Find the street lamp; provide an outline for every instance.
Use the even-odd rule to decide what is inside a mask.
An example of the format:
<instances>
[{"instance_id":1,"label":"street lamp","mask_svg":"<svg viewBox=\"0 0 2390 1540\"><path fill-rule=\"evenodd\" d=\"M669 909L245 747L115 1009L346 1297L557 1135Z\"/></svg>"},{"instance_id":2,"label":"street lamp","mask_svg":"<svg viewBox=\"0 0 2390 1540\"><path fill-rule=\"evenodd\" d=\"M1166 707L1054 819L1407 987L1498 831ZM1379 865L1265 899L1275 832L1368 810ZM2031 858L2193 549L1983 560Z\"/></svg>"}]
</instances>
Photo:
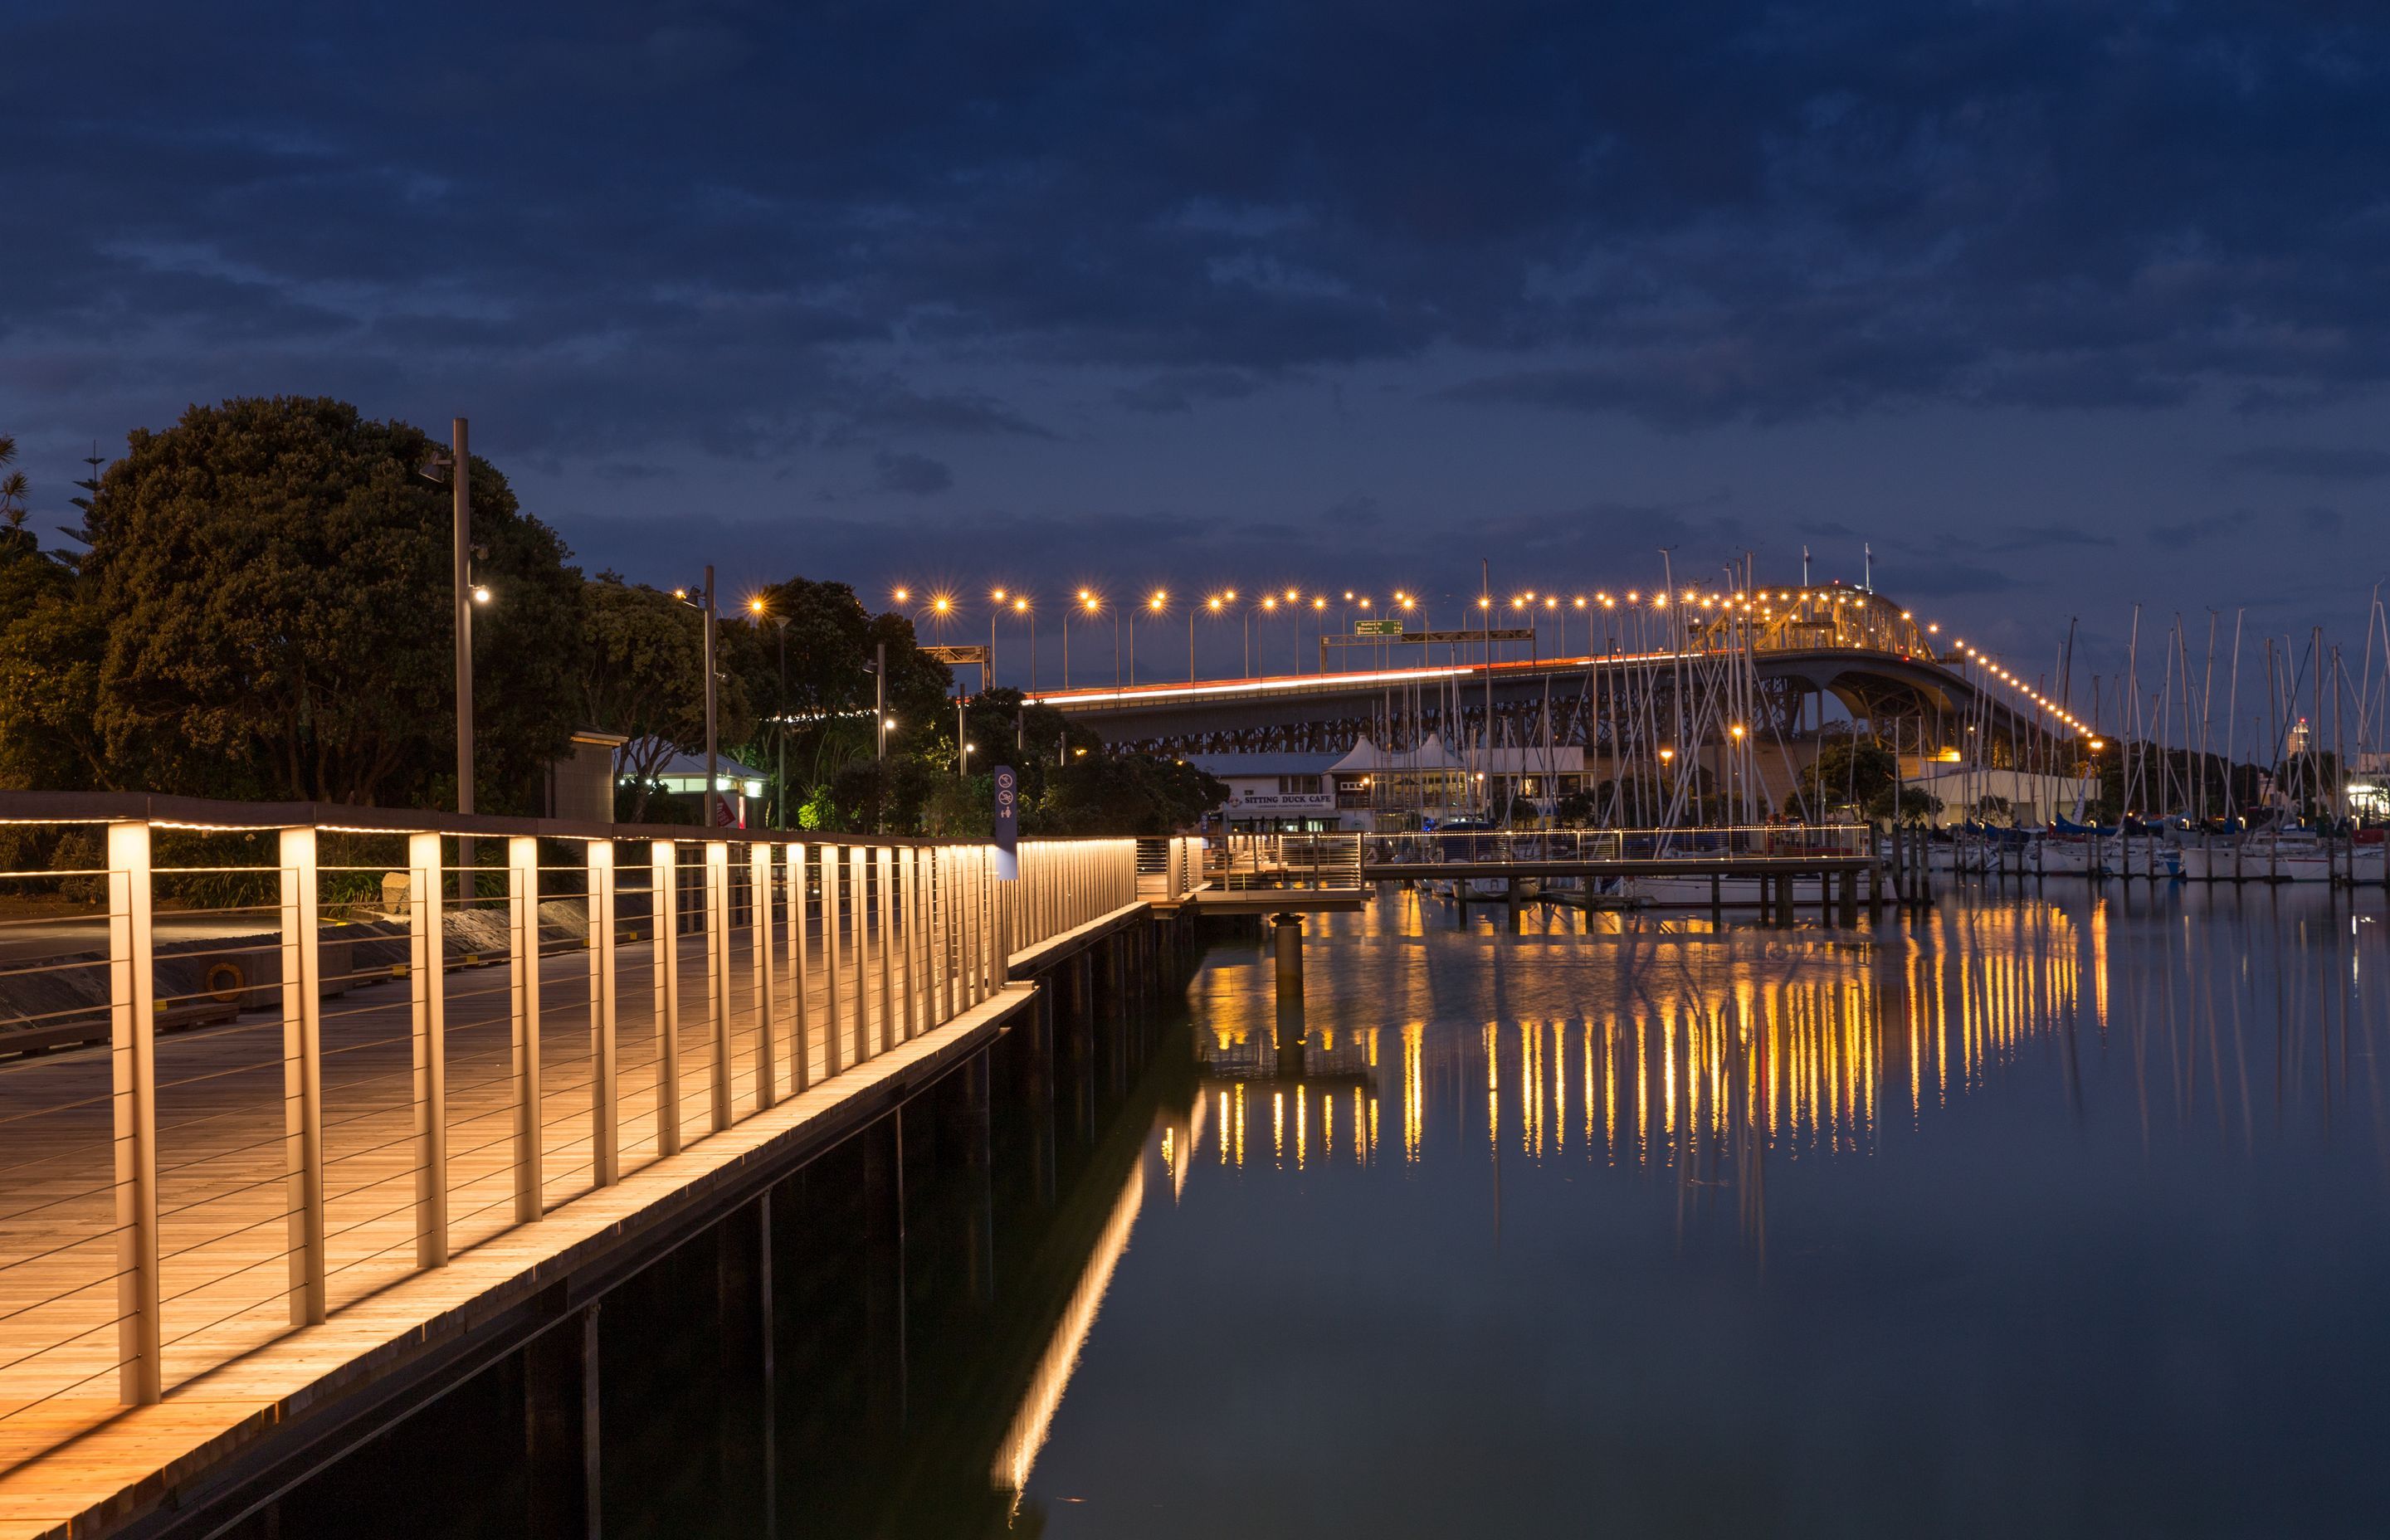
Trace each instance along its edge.
<instances>
[{"instance_id":1,"label":"street lamp","mask_svg":"<svg viewBox=\"0 0 2390 1540\"><path fill-rule=\"evenodd\" d=\"M1166 613L1167 594L1165 590L1157 589L1148 598L1145 607L1150 613L1158 618ZM1133 687L1135 684L1135 623L1133 616L1129 627L1128 666L1129 685Z\"/></svg>"},{"instance_id":2,"label":"street lamp","mask_svg":"<svg viewBox=\"0 0 2390 1540\"><path fill-rule=\"evenodd\" d=\"M489 602L489 590L471 582L471 560L469 423L465 417L453 417L450 453L445 458L433 452L418 472L436 482L444 468L452 494L453 610L456 698L457 812L463 815L474 813L474 767L471 605ZM474 895L474 843L469 834L459 839L459 898L469 903Z\"/></svg>"},{"instance_id":3,"label":"street lamp","mask_svg":"<svg viewBox=\"0 0 2390 1540\"><path fill-rule=\"evenodd\" d=\"M1315 595L1313 598L1313 609L1316 622L1324 635L1324 614L1328 602L1325 595ZM1320 671L1324 672L1326 660L1324 644L1321 649ZM1298 620L1298 645L1297 671L1299 674L1301 659L1299 641L1299 623Z\"/></svg>"},{"instance_id":4,"label":"street lamp","mask_svg":"<svg viewBox=\"0 0 2390 1540\"><path fill-rule=\"evenodd\" d=\"M675 589L675 598L701 611L703 618L702 664L704 673L704 729L706 765L706 783L700 808L703 825L710 829L717 826L718 766L715 662L716 610L713 566L705 566L701 601L690 598L686 589Z\"/></svg>"},{"instance_id":5,"label":"street lamp","mask_svg":"<svg viewBox=\"0 0 2390 1540\"><path fill-rule=\"evenodd\" d=\"M1036 687L1036 676L1034 634L1034 610L1027 595L1015 595L1012 600L1012 609L1015 613L1024 618L1027 625L1030 652L1030 664L1029 676L1030 689L1034 693Z\"/></svg>"},{"instance_id":6,"label":"street lamp","mask_svg":"<svg viewBox=\"0 0 2390 1540\"><path fill-rule=\"evenodd\" d=\"M1062 622L1062 635L1063 669L1062 688L1067 690L1071 687L1070 677L1069 624L1073 609L1081 610L1091 614L1095 612L1097 607L1090 590L1082 586L1076 593L1074 605L1064 608Z\"/></svg>"},{"instance_id":7,"label":"street lamp","mask_svg":"<svg viewBox=\"0 0 2390 1540\"><path fill-rule=\"evenodd\" d=\"M1194 609L1190 605L1189 612L1189 684L1194 684L1196 676L1194 645ZM1216 619L1223 613L1226 600L1223 595L1215 594L1206 598L1204 609Z\"/></svg>"},{"instance_id":8,"label":"street lamp","mask_svg":"<svg viewBox=\"0 0 2390 1540\"><path fill-rule=\"evenodd\" d=\"M785 830L787 827L785 758L787 716L786 650L787 617L772 615L765 598L759 595L749 602L750 614L759 619L770 619L775 624L777 635L778 682L775 718L776 755L774 814L774 828Z\"/></svg>"},{"instance_id":9,"label":"street lamp","mask_svg":"<svg viewBox=\"0 0 2390 1540\"><path fill-rule=\"evenodd\" d=\"M997 587L991 590L990 635L986 678L993 681L994 674L997 619L1004 609L1008 594L1005 588Z\"/></svg>"}]
</instances>

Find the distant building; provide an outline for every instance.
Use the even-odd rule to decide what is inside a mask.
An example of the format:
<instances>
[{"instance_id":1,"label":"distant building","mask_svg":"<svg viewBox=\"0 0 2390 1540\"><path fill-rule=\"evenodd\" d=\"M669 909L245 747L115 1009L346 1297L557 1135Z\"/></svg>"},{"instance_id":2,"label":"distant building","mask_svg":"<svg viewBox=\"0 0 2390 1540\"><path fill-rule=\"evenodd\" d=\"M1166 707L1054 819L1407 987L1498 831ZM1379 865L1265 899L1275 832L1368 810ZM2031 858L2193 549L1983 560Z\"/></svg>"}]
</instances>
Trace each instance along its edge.
<instances>
[{"instance_id":1,"label":"distant building","mask_svg":"<svg viewBox=\"0 0 2390 1540\"><path fill-rule=\"evenodd\" d=\"M1516 799L1533 802L1547 816L1558 799L1579 790L1584 779L1583 750L1575 747L1498 748L1469 758L1456 755L1437 738L1405 750L1381 750L1365 737L1346 752L1208 753L1186 755L1188 762L1226 781L1231 789L1214 815L1228 829L1240 832L1312 832L1408 829L1457 816L1503 817Z\"/></svg>"},{"instance_id":2,"label":"distant building","mask_svg":"<svg viewBox=\"0 0 2390 1540\"><path fill-rule=\"evenodd\" d=\"M1962 767L1928 762L1921 774L1910 768L1906 789L1922 791L1939 800L1943 806L1929 820L1941 828L1974 821L2023 828L2044 826L2055 818L2078 819L2100 792L2096 779L1977 766Z\"/></svg>"},{"instance_id":3,"label":"distant building","mask_svg":"<svg viewBox=\"0 0 2390 1540\"><path fill-rule=\"evenodd\" d=\"M1227 796L1213 815L1227 829L1241 832L1323 832L1345 827L1340 821L1330 771L1341 756L1333 752L1190 753L1186 762L1220 778L1230 788Z\"/></svg>"},{"instance_id":4,"label":"distant building","mask_svg":"<svg viewBox=\"0 0 2390 1540\"><path fill-rule=\"evenodd\" d=\"M746 828L750 823L750 800L757 803L755 822L761 823L761 803L768 787L765 774L726 756L717 755L717 787L728 814L728 827ZM665 759L650 777L663 794L687 801L692 816L706 784L704 754L675 752ZM617 775L616 785L631 785L631 776Z\"/></svg>"}]
</instances>

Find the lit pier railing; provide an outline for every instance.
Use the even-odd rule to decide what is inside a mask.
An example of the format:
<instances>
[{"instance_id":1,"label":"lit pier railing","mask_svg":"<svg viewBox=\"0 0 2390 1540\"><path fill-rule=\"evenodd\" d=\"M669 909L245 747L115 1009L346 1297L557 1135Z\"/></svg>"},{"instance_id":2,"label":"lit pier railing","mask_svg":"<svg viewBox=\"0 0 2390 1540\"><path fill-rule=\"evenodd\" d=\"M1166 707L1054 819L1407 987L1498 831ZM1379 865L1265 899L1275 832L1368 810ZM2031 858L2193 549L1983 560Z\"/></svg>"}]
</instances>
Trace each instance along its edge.
<instances>
[{"instance_id":1,"label":"lit pier railing","mask_svg":"<svg viewBox=\"0 0 2390 1540\"><path fill-rule=\"evenodd\" d=\"M493 1239L945 1024L988 1000L1025 953L1198 879L1189 842L1175 841L1142 882L1133 840L1023 841L1018 881L998 881L993 847L952 842L563 823L296 804L251 806L157 797L0 794L0 1469L131 1404L149 1403L243 1353ZM460 835L479 847L474 867L460 866Z\"/></svg>"}]
</instances>

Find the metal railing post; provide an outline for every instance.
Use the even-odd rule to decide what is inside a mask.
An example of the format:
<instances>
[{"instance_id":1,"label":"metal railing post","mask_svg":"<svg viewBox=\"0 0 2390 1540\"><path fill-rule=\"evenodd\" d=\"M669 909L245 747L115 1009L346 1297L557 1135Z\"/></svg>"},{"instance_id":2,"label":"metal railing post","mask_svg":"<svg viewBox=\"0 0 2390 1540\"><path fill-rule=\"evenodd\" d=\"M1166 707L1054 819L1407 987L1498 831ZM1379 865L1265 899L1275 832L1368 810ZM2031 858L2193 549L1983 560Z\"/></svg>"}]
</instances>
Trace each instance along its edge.
<instances>
[{"instance_id":1,"label":"metal railing post","mask_svg":"<svg viewBox=\"0 0 2390 1540\"><path fill-rule=\"evenodd\" d=\"M824 846L820 853L819 873L826 1002L823 1030L826 1079L840 1073L842 1053L841 974L842 941L840 931L840 893L842 859L840 846Z\"/></svg>"},{"instance_id":2,"label":"metal railing post","mask_svg":"<svg viewBox=\"0 0 2390 1540\"><path fill-rule=\"evenodd\" d=\"M967 1010L975 1007L982 1000L982 962L979 932L981 892L979 874L983 854L977 847L957 853L957 912L960 967L958 1007Z\"/></svg>"},{"instance_id":3,"label":"metal railing post","mask_svg":"<svg viewBox=\"0 0 2390 1540\"><path fill-rule=\"evenodd\" d=\"M281 972L289 1318L294 1326L322 1324L326 1314L326 1236L321 1101L321 994L317 898L316 836L312 827L293 827L280 830L278 853L281 921Z\"/></svg>"},{"instance_id":4,"label":"metal railing post","mask_svg":"<svg viewBox=\"0 0 2390 1540\"><path fill-rule=\"evenodd\" d=\"M932 852L932 902L937 951L938 1016L941 1025L957 1015L956 983L957 935L954 927L958 915L954 902L953 882L957 864L954 852L941 846Z\"/></svg>"},{"instance_id":5,"label":"metal railing post","mask_svg":"<svg viewBox=\"0 0 2390 1540\"><path fill-rule=\"evenodd\" d=\"M870 1057L867 1031L868 1025L868 853L865 847L854 846L846 849L848 884L847 904L853 957L851 1064L858 1065Z\"/></svg>"},{"instance_id":6,"label":"metal railing post","mask_svg":"<svg viewBox=\"0 0 2390 1540\"><path fill-rule=\"evenodd\" d=\"M679 1007L677 956L677 847L671 841L654 841L650 846L650 919L653 937L652 966L656 1021L659 1038L656 1077L656 1107L659 1156L671 1156L681 1151Z\"/></svg>"},{"instance_id":7,"label":"metal railing post","mask_svg":"<svg viewBox=\"0 0 2390 1540\"><path fill-rule=\"evenodd\" d=\"M800 1094L810 1087L812 1043L810 999L810 964L808 932L807 853L803 844L791 844L787 847L784 869L788 892L788 947L793 1010L793 1057L792 1089Z\"/></svg>"},{"instance_id":8,"label":"metal railing post","mask_svg":"<svg viewBox=\"0 0 2390 1540\"><path fill-rule=\"evenodd\" d=\"M929 852L914 846L907 853L912 898L910 908L914 940L909 956L914 968L911 1007L916 1036L931 1031L934 1023L934 985Z\"/></svg>"},{"instance_id":9,"label":"metal railing post","mask_svg":"<svg viewBox=\"0 0 2390 1540\"><path fill-rule=\"evenodd\" d=\"M704 918L708 1008L713 1049L712 1070L712 1128L716 1133L727 1128L734 1121L729 1006L728 875L728 842L710 840L705 846Z\"/></svg>"},{"instance_id":10,"label":"metal railing post","mask_svg":"<svg viewBox=\"0 0 2390 1540\"><path fill-rule=\"evenodd\" d=\"M516 1223L531 1223L541 1217L544 1202L541 1104L540 1031L541 1026L537 844L535 838L516 835L508 838L508 898L510 924L510 990L513 1018L514 1213Z\"/></svg>"},{"instance_id":11,"label":"metal railing post","mask_svg":"<svg viewBox=\"0 0 2390 1540\"><path fill-rule=\"evenodd\" d=\"M923 1031L924 970L921 965L920 884L918 849L907 846L896 853L903 896L902 911L905 923L904 1034L908 1040Z\"/></svg>"},{"instance_id":12,"label":"metal railing post","mask_svg":"<svg viewBox=\"0 0 2390 1540\"><path fill-rule=\"evenodd\" d=\"M757 1110L770 1109L777 1100L777 1042L772 873L773 846L760 841L750 846L750 867L753 909L751 923L753 950L753 991L758 1033L756 1077Z\"/></svg>"},{"instance_id":13,"label":"metal railing post","mask_svg":"<svg viewBox=\"0 0 2390 1540\"><path fill-rule=\"evenodd\" d=\"M610 840L594 840L586 845L587 885L585 905L588 931L590 1007L593 1067L592 1161L595 1185L610 1186L619 1178L619 1069L617 1054L618 995L614 848Z\"/></svg>"},{"instance_id":14,"label":"metal railing post","mask_svg":"<svg viewBox=\"0 0 2390 1540\"><path fill-rule=\"evenodd\" d=\"M893 850L880 846L877 853L877 886L874 917L877 934L879 1027L877 1036L877 1052L887 1052L899 1033L894 1016L893 975L893 952L898 939L893 884Z\"/></svg>"},{"instance_id":15,"label":"metal railing post","mask_svg":"<svg viewBox=\"0 0 2390 1540\"><path fill-rule=\"evenodd\" d=\"M910 994L911 921L904 850L892 847L881 852L883 876L887 878L884 904L886 914L882 933L887 943L886 965L888 971L890 1009L882 1037L882 1048L906 1041L911 1034Z\"/></svg>"},{"instance_id":16,"label":"metal railing post","mask_svg":"<svg viewBox=\"0 0 2390 1540\"><path fill-rule=\"evenodd\" d=\"M129 1405L151 1405L163 1398L156 1136L155 1006L150 830L142 821L109 825L112 1107L115 1159L115 1204L118 1242L118 1343L120 1398Z\"/></svg>"},{"instance_id":17,"label":"metal railing post","mask_svg":"<svg viewBox=\"0 0 2390 1540\"><path fill-rule=\"evenodd\" d=\"M445 1265L449 1259L447 1215L448 1183L445 1113L444 1010L444 921L443 917L441 838L436 832L409 835L409 880L410 977L417 1168L416 1180L417 1260L422 1269Z\"/></svg>"}]
</instances>

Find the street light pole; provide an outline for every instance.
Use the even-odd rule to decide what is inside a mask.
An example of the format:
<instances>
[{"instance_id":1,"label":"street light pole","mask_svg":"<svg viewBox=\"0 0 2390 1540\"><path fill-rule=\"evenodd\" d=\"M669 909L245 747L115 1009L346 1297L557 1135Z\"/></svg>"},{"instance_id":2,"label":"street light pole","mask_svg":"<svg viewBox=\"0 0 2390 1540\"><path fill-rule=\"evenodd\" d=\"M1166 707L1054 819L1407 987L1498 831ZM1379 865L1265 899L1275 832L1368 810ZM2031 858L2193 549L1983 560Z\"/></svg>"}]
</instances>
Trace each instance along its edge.
<instances>
[{"instance_id":1,"label":"street light pole","mask_svg":"<svg viewBox=\"0 0 2390 1540\"><path fill-rule=\"evenodd\" d=\"M452 420L451 480L452 494L456 733L457 812L470 815L475 810L470 578L470 508L468 419L460 416ZM470 902L473 896L474 845L469 834L459 839L460 900Z\"/></svg>"},{"instance_id":2,"label":"street light pole","mask_svg":"<svg viewBox=\"0 0 2390 1540\"><path fill-rule=\"evenodd\" d=\"M778 828L787 829L785 757L787 713L786 692L786 617L780 617L777 625L778 648L778 690L776 743L777 761L776 771L777 791L777 807Z\"/></svg>"},{"instance_id":3,"label":"street light pole","mask_svg":"<svg viewBox=\"0 0 2390 1540\"><path fill-rule=\"evenodd\" d=\"M707 770L707 789L702 810L707 828L717 827L719 802L716 694L716 618L714 569L710 563L704 569L704 612L703 663L705 671L705 741Z\"/></svg>"}]
</instances>

